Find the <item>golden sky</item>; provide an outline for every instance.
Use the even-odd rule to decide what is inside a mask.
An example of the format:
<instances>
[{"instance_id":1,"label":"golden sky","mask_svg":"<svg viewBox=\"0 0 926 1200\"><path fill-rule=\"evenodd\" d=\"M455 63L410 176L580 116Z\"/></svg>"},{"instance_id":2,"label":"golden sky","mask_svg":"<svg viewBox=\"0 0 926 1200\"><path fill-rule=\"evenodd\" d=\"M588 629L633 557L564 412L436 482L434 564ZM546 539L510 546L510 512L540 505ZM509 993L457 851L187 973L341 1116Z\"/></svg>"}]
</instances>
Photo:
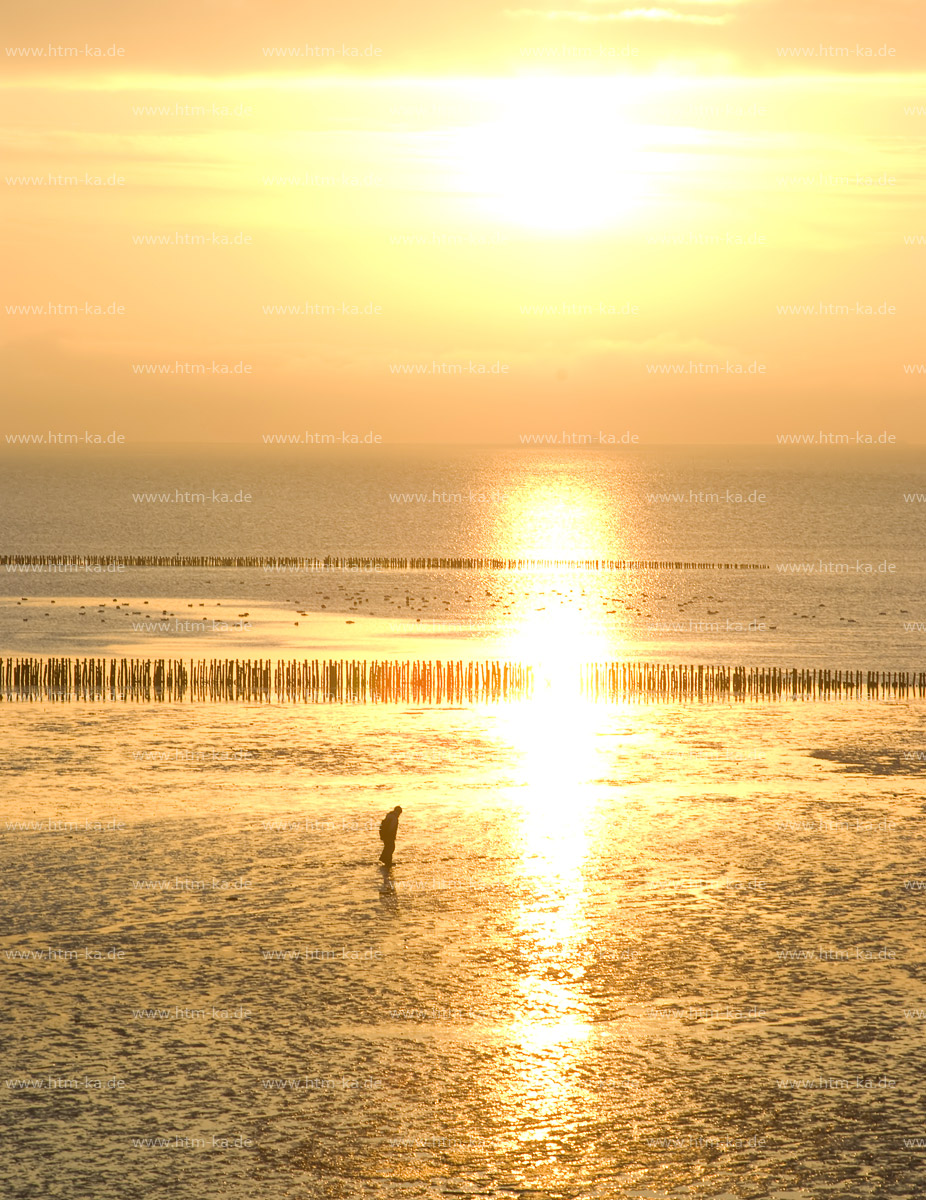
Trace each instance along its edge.
<instances>
[{"instance_id":1,"label":"golden sky","mask_svg":"<svg viewBox=\"0 0 926 1200\"><path fill-rule=\"evenodd\" d=\"M22 5L7 19L3 54L4 372L11 401L3 430L119 430L128 442L250 442L299 430L374 431L387 442L512 442L545 431L633 432L640 442L774 442L782 432L888 430L901 442L925 441L922 279L926 262L924 29L921 5L894 0L687 0L426 4L185 3L130 5L119 3Z\"/></svg>"}]
</instances>

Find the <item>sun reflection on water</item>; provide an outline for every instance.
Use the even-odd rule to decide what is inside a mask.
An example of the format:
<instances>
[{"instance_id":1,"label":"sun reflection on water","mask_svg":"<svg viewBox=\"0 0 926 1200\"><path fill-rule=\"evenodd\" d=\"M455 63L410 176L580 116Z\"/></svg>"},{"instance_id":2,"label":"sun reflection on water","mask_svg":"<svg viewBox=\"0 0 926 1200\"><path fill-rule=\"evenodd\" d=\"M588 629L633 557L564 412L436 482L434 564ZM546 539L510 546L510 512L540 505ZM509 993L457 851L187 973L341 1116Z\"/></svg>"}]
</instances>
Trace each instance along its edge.
<instances>
[{"instance_id":1,"label":"sun reflection on water","mask_svg":"<svg viewBox=\"0 0 926 1200\"><path fill-rule=\"evenodd\" d=\"M601 774L591 707L580 696L569 653L544 659L545 677L534 699L511 707L504 716L504 734L513 751L514 785L509 795L520 808L520 827L512 850L520 859L521 886L511 926L519 958L517 1013L508 1031L509 1063L496 1080L498 1102L517 1134L520 1149L513 1153L526 1181L548 1184L566 1180L571 1113L575 1110L577 1083L588 1075L593 1030L591 998L586 993L584 957L592 936L584 866L595 850L593 828L595 801L591 782ZM521 631L526 640L546 642L548 622Z\"/></svg>"},{"instance_id":2,"label":"sun reflection on water","mask_svg":"<svg viewBox=\"0 0 926 1200\"><path fill-rule=\"evenodd\" d=\"M521 898L512 926L522 964L519 980L520 1004L509 1034L519 1068L509 1081L504 1103L516 1107L524 1141L546 1134L560 1123L588 1054L587 1043L592 1033L591 1001L586 992L584 959L592 936L585 876L586 860L595 853L596 798L593 782L603 776L602 741L596 734L602 716L580 695L578 663L605 653L599 636L578 612L532 613L511 637L511 656L536 664L536 691L531 701L511 706L501 718L514 763L513 800L520 808L519 842L512 849L520 856Z\"/></svg>"},{"instance_id":3,"label":"sun reflection on water","mask_svg":"<svg viewBox=\"0 0 926 1200\"><path fill-rule=\"evenodd\" d=\"M514 1057L498 1084L498 1101L512 1113L532 1169L547 1182L559 1176L558 1156L570 1138L571 1117L578 1103L576 1090L593 1070L596 1055L594 973L588 966L596 944L594 902L588 890L603 849L598 843L603 797L595 782L607 777L610 741L600 735L609 722L605 709L582 696L581 664L612 659L627 654L619 622L604 627L586 607L560 604L561 594L588 585L580 571L550 572L549 601L544 607L513 612L503 652L507 659L532 664L535 690L530 700L505 707L498 717L500 732L509 745L514 777L510 795L519 817L512 853L519 857L521 888L511 925L520 964L518 1013L508 1032ZM591 547L611 544L617 498L552 477L547 489L523 488L500 516L511 544L548 560L594 557Z\"/></svg>"},{"instance_id":4,"label":"sun reflection on water","mask_svg":"<svg viewBox=\"0 0 926 1200\"><path fill-rule=\"evenodd\" d=\"M513 705L501 718L504 734L513 752L518 796L521 806L521 872L542 902L537 910L522 913L524 934L539 953L549 953L558 946L564 955L574 950L581 933L584 891L583 866L590 850L588 829L595 803L590 785L603 771L597 728L600 718L580 691L580 670L582 663L614 656L616 637L598 626L581 610L553 606L519 614L505 641L504 656L533 665L536 692L528 702ZM515 543L537 536L538 529L546 524L549 540L542 550L543 557L569 556L562 537L565 524L587 546L602 534L606 517L600 499L565 484L565 493L554 485L545 495L531 489L520 492L503 518Z\"/></svg>"}]
</instances>

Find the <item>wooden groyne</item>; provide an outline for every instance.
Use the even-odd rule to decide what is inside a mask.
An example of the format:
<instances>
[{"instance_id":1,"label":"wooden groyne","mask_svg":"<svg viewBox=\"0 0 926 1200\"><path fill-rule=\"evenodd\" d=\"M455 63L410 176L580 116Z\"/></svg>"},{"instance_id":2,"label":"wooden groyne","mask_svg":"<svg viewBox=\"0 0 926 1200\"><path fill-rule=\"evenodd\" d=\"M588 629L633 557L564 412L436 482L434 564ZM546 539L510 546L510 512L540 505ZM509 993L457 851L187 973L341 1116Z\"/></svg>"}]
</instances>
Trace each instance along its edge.
<instances>
[{"instance_id":1,"label":"wooden groyne","mask_svg":"<svg viewBox=\"0 0 926 1200\"><path fill-rule=\"evenodd\" d=\"M87 658L9 658L0 661L0 700L152 702L375 703L415 703L442 704L510 701L528 697L533 689L533 668L518 663L390 660L369 662L361 660L279 660Z\"/></svg>"},{"instance_id":2,"label":"wooden groyne","mask_svg":"<svg viewBox=\"0 0 926 1200\"><path fill-rule=\"evenodd\" d=\"M613 571L740 571L769 570L768 564L746 563L699 562L675 560L550 559L482 557L334 556L323 557L256 555L124 555L0 554L0 565L11 572L81 573L136 568L180 568L199 569L249 568L284 573L339 571L521 571L544 570Z\"/></svg>"},{"instance_id":3,"label":"wooden groyne","mask_svg":"<svg viewBox=\"0 0 926 1200\"><path fill-rule=\"evenodd\" d=\"M824 700L855 700L908 699L926 697L926 671L875 671L766 667L720 666L697 664L671 664L602 662L582 665L580 686L582 694L594 700L617 701L645 700L669 702Z\"/></svg>"},{"instance_id":4,"label":"wooden groyne","mask_svg":"<svg viewBox=\"0 0 926 1200\"><path fill-rule=\"evenodd\" d=\"M536 691L534 665L501 661L257 659L45 658L12 658L0 659L0 701L37 701L329 703L342 704L389 703L443 705L510 702L528 699ZM926 697L926 671L862 671L631 662L599 662L577 667L575 685L588 700L606 702L643 702L820 701L910 699Z\"/></svg>"}]
</instances>

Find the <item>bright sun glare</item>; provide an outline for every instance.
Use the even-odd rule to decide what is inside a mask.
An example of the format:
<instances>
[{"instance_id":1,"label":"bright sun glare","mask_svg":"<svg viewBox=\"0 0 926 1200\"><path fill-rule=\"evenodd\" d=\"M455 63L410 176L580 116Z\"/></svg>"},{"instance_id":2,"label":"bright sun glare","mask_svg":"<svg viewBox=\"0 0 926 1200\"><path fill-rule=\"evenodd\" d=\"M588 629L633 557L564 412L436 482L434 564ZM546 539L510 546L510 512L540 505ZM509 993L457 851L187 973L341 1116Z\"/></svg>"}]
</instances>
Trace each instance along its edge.
<instances>
[{"instance_id":1,"label":"bright sun glare","mask_svg":"<svg viewBox=\"0 0 926 1200\"><path fill-rule=\"evenodd\" d=\"M500 114L495 121L467 129L457 134L455 156L465 191L476 194L486 215L529 227L565 231L604 227L620 220L642 199L644 188L642 130L622 116L625 92L610 81L546 77L514 80L499 98Z\"/></svg>"}]
</instances>

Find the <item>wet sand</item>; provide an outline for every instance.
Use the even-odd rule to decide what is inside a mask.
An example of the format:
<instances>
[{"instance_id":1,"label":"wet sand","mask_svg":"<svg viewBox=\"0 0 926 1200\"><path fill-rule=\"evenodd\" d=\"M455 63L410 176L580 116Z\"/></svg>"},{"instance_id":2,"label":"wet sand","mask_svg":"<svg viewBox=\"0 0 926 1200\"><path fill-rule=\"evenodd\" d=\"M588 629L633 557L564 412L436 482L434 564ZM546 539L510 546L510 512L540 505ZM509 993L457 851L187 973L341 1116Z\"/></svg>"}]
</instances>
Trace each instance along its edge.
<instances>
[{"instance_id":1,"label":"wet sand","mask_svg":"<svg viewBox=\"0 0 926 1200\"><path fill-rule=\"evenodd\" d=\"M915 1137L922 1071L921 930L923 705L571 711L553 702L515 710L292 710L257 706L193 708L18 705L5 711L1 862L9 886L3 952L6 1063L3 1123L17 1127L17 1149L1 1169L8 1195L124 1197L429 1197L457 1194L656 1198L755 1195L784 1200L797 1194L917 1197L926 1185ZM378 819L398 802L404 808L392 875L376 867Z\"/></svg>"}]
</instances>

